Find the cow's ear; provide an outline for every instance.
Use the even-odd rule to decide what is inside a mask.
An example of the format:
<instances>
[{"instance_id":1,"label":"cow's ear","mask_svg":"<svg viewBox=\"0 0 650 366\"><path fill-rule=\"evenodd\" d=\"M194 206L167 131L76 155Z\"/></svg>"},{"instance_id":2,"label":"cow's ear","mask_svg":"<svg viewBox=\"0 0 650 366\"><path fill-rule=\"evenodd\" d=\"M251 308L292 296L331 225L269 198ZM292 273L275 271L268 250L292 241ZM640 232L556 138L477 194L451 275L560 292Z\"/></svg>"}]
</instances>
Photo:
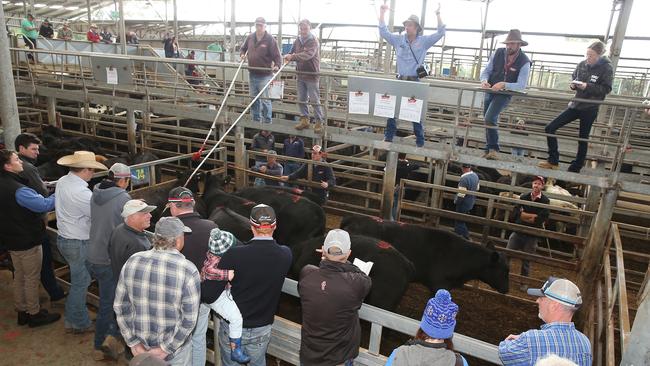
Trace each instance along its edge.
<instances>
[{"instance_id":1,"label":"cow's ear","mask_svg":"<svg viewBox=\"0 0 650 366\"><path fill-rule=\"evenodd\" d=\"M486 247L487 249L494 250L495 246L494 241L490 240L488 242L487 240Z\"/></svg>"},{"instance_id":2,"label":"cow's ear","mask_svg":"<svg viewBox=\"0 0 650 366\"><path fill-rule=\"evenodd\" d=\"M498 252L497 251L493 251L491 254L490 259L492 263L498 263L500 259L500 256Z\"/></svg>"}]
</instances>

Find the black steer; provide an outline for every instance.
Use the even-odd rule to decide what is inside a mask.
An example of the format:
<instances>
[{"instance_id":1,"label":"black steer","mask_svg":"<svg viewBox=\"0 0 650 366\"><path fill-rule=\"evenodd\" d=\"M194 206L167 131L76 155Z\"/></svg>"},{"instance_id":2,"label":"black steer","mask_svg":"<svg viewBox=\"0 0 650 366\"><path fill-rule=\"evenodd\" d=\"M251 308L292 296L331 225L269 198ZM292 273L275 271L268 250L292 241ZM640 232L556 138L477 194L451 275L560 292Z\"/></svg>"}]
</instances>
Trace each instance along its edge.
<instances>
[{"instance_id":1,"label":"black steer","mask_svg":"<svg viewBox=\"0 0 650 366\"><path fill-rule=\"evenodd\" d=\"M251 229L249 218L241 215L230 209L223 207L216 207L211 213L208 218L210 220L216 223L220 229L227 231L233 234L236 238L242 242L246 242L252 239L253 235Z\"/></svg>"},{"instance_id":2,"label":"black steer","mask_svg":"<svg viewBox=\"0 0 650 366\"><path fill-rule=\"evenodd\" d=\"M369 275L372 279L372 288L364 302L387 310L392 311L396 308L413 277L415 273L414 264L387 242L377 239L360 235L351 235L351 254L348 261L352 262L356 258L374 263ZM294 255L293 274L297 275L304 266L310 264L317 265L321 260L321 253L315 252L322 247L325 236L320 236L308 240L292 248Z\"/></svg>"},{"instance_id":3,"label":"black steer","mask_svg":"<svg viewBox=\"0 0 650 366\"><path fill-rule=\"evenodd\" d=\"M304 190L297 188L273 186L263 186L261 187L251 187L239 190L234 194L236 195L253 201L257 201L261 202L261 199L269 195L278 194L289 194L305 198L321 206L325 203L323 199L320 195L308 190Z\"/></svg>"},{"instance_id":4,"label":"black steer","mask_svg":"<svg viewBox=\"0 0 650 366\"><path fill-rule=\"evenodd\" d=\"M433 291L441 288L450 289L462 287L467 281L478 279L502 293L507 293L509 289L509 269L505 256L495 251L470 242L450 231L430 228L415 225L383 220L375 217L348 216L341 221L341 228L352 234L359 234L374 237L392 243L395 247L415 264L416 272L416 281L423 283Z\"/></svg>"}]
</instances>

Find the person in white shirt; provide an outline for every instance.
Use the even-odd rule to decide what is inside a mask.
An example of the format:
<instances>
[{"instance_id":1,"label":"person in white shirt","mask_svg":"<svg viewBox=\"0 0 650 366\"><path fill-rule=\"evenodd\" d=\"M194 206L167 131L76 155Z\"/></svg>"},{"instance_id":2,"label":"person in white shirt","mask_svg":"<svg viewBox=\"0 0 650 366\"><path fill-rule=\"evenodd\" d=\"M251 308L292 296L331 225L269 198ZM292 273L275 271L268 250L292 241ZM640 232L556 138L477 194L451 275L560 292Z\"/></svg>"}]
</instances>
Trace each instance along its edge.
<instances>
[{"instance_id":1,"label":"person in white shirt","mask_svg":"<svg viewBox=\"0 0 650 366\"><path fill-rule=\"evenodd\" d=\"M64 156L58 160L57 164L70 168L70 172L58 180L55 192L56 199L55 204L58 233L57 240L57 247L70 267L71 285L65 304L65 327L67 333L81 334L92 330L91 323L86 305L86 292L91 280L89 273L85 265L86 254L89 243L89 238L91 222L90 215L90 202L92 194L87 182L91 179L96 170L108 170L105 166L95 160L95 154L87 151L77 151L72 155Z\"/></svg>"}]
</instances>

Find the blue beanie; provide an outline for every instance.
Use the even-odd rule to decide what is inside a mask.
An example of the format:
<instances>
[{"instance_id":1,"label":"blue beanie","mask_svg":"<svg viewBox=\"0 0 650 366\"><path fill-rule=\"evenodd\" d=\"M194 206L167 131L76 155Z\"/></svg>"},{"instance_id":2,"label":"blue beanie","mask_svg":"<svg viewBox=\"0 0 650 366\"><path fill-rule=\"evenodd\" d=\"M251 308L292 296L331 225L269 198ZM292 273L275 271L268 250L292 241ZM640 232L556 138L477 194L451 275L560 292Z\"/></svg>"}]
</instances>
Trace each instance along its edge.
<instances>
[{"instance_id":1,"label":"blue beanie","mask_svg":"<svg viewBox=\"0 0 650 366\"><path fill-rule=\"evenodd\" d=\"M436 292L435 297L431 298L428 302L423 314L420 327L429 337L439 339L447 339L452 338L456 322L456 316L458 312L458 305L452 302L450 293L447 290L441 289Z\"/></svg>"}]
</instances>

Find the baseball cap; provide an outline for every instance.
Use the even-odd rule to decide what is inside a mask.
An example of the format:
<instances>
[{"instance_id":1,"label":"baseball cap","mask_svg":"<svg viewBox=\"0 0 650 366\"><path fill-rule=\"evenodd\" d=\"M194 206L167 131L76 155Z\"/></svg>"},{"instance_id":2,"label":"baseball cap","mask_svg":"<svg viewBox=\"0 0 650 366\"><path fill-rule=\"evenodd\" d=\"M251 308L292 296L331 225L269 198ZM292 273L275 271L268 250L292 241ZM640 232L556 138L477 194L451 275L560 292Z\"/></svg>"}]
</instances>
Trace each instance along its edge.
<instances>
[{"instance_id":1,"label":"baseball cap","mask_svg":"<svg viewBox=\"0 0 650 366\"><path fill-rule=\"evenodd\" d=\"M269 155L276 156L277 156L277 152L274 150L269 150L265 152Z\"/></svg>"},{"instance_id":2,"label":"baseball cap","mask_svg":"<svg viewBox=\"0 0 650 366\"><path fill-rule=\"evenodd\" d=\"M110 167L109 171L112 172L114 177L117 178L129 178L131 177L131 173L130 168L126 165L122 163L115 163Z\"/></svg>"},{"instance_id":3,"label":"baseball cap","mask_svg":"<svg viewBox=\"0 0 650 366\"><path fill-rule=\"evenodd\" d=\"M176 238L180 236L185 233L191 233L192 231L189 227L185 226L181 220L175 217L163 217L155 224L155 235L166 238Z\"/></svg>"},{"instance_id":4,"label":"baseball cap","mask_svg":"<svg viewBox=\"0 0 650 366\"><path fill-rule=\"evenodd\" d=\"M349 253L351 248L351 244L350 237L347 231L340 229L334 229L329 231L324 241L323 250L327 253L331 255L345 255Z\"/></svg>"},{"instance_id":5,"label":"baseball cap","mask_svg":"<svg viewBox=\"0 0 650 366\"><path fill-rule=\"evenodd\" d=\"M259 24L264 24L265 26L266 22L266 21L264 17L258 17L255 19L255 23L256 25Z\"/></svg>"},{"instance_id":6,"label":"baseball cap","mask_svg":"<svg viewBox=\"0 0 650 366\"><path fill-rule=\"evenodd\" d=\"M539 297L546 297L570 307L579 308L582 303L582 297L579 288L574 283L569 280L555 277L549 277L549 278L540 289L528 289L527 293L532 296Z\"/></svg>"},{"instance_id":7,"label":"baseball cap","mask_svg":"<svg viewBox=\"0 0 650 366\"><path fill-rule=\"evenodd\" d=\"M276 224L276 216L273 208L267 205L263 204L258 204L252 208L250 216L250 221L253 226L257 228L275 228Z\"/></svg>"},{"instance_id":8,"label":"baseball cap","mask_svg":"<svg viewBox=\"0 0 650 366\"><path fill-rule=\"evenodd\" d=\"M133 199L126 202L123 207L121 215L124 219L133 214L140 212L148 213L153 211L157 208L156 206L148 205L144 200Z\"/></svg>"},{"instance_id":9,"label":"baseball cap","mask_svg":"<svg viewBox=\"0 0 650 366\"><path fill-rule=\"evenodd\" d=\"M175 187L169 192L168 197L168 202L193 202L194 200L192 191L184 187Z\"/></svg>"},{"instance_id":10,"label":"baseball cap","mask_svg":"<svg viewBox=\"0 0 650 366\"><path fill-rule=\"evenodd\" d=\"M316 153L320 153L322 149L322 146L320 145L313 145L312 150L312 151Z\"/></svg>"},{"instance_id":11,"label":"baseball cap","mask_svg":"<svg viewBox=\"0 0 650 366\"><path fill-rule=\"evenodd\" d=\"M545 180L544 177L540 176L534 176L533 181L533 182L537 180L539 180L543 183L541 184L545 184Z\"/></svg>"}]
</instances>

